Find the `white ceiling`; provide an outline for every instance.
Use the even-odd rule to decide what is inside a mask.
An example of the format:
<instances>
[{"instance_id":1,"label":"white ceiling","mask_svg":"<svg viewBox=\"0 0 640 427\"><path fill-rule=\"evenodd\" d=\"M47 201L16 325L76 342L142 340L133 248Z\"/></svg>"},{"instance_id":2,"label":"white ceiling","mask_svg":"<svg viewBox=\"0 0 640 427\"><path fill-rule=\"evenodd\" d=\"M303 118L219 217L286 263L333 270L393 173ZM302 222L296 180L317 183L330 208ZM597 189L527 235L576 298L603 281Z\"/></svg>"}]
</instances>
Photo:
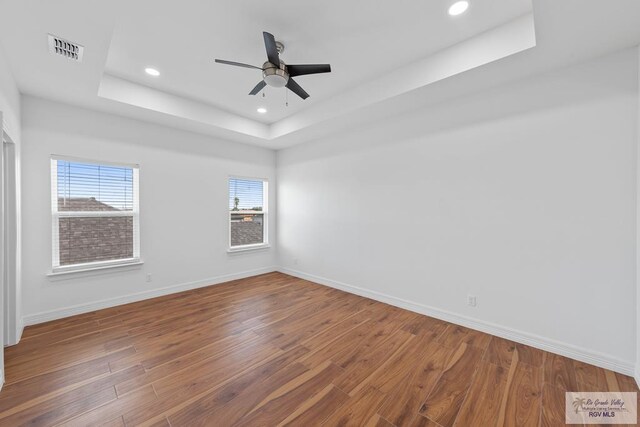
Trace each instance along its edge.
<instances>
[{"instance_id":1,"label":"white ceiling","mask_svg":"<svg viewBox=\"0 0 640 427\"><path fill-rule=\"evenodd\" d=\"M302 2L293 0L225 2L205 0L160 1L142 0L0 0L0 42L13 70L21 92L238 141L276 148L291 146L336 131L462 95L636 44L640 41L640 2L636 0L532 0L472 0L468 13L454 18L445 13L451 0L344 1ZM312 96L304 102L290 92L288 108L284 106L284 90L268 88L266 99L246 95L260 79L260 71L214 64L213 57L260 65L265 59L261 31L270 31L287 46L282 58L286 63L331 63L333 73L296 78ZM45 34L52 33L86 46L84 61L78 64L48 54ZM154 80L142 71L147 66L157 67L163 74ZM256 106L267 106L269 114L258 116Z\"/></svg>"},{"instance_id":2,"label":"white ceiling","mask_svg":"<svg viewBox=\"0 0 640 427\"><path fill-rule=\"evenodd\" d=\"M272 123L369 80L383 75L437 51L510 21L531 11L531 0L504 0L476 1L466 14L453 18L446 13L451 0L350 0L326 0L319 2L302 2L298 0L281 0L277 2L258 0L217 2L209 0L188 0L176 1L138 0L127 5L127 11L117 17L105 71L111 75L214 106L239 115L266 123ZM267 60L261 31L268 31L285 44L285 51L280 57L288 64L311 63L331 63L332 74L297 77L296 81L312 95L306 102L289 92L289 107L285 107L285 89L265 88L266 98L247 94L261 79L260 71L215 64L212 59L219 58L260 66ZM141 71L150 64L162 71L162 78L150 78ZM269 112L263 116L256 112L257 106L265 106Z\"/></svg>"}]
</instances>

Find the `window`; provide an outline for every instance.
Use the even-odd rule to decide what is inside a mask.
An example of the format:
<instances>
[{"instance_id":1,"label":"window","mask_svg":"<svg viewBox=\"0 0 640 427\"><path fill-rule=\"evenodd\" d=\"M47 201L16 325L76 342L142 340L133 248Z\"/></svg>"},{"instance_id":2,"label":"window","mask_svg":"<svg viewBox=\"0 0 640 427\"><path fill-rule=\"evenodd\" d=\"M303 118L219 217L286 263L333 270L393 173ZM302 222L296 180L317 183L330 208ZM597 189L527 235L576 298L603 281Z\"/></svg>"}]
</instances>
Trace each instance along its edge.
<instances>
[{"instance_id":1,"label":"window","mask_svg":"<svg viewBox=\"0 0 640 427\"><path fill-rule=\"evenodd\" d=\"M229 178L229 197L230 249L239 249L266 246L268 242L267 223L267 204L268 184L266 180L256 179Z\"/></svg>"},{"instance_id":2,"label":"window","mask_svg":"<svg viewBox=\"0 0 640 427\"><path fill-rule=\"evenodd\" d=\"M51 158L53 251L53 272L64 271L139 262L139 217L138 194L138 167L70 160L59 158Z\"/></svg>"}]
</instances>

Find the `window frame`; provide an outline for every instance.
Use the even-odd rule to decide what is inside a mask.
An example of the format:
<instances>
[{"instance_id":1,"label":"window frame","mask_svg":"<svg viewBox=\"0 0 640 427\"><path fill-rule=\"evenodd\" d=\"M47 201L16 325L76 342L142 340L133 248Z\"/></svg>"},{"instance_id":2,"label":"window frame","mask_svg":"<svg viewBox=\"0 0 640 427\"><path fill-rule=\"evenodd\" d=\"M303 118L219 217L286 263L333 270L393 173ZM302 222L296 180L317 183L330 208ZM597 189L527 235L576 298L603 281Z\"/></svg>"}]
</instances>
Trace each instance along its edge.
<instances>
[{"instance_id":1,"label":"window frame","mask_svg":"<svg viewBox=\"0 0 640 427\"><path fill-rule=\"evenodd\" d=\"M96 270L142 264L140 252L140 217L139 194L139 164L95 160L70 156L52 155L50 159L51 184L50 188L51 192L52 256L52 266L50 275ZM82 163L103 166L110 166L128 168L132 168L132 185L133 207L132 211L58 211L58 161L65 161L73 163ZM64 218L77 218L79 217L131 217L133 225L133 254L132 258L126 258L66 265L60 265L59 230L59 219Z\"/></svg>"},{"instance_id":2,"label":"window frame","mask_svg":"<svg viewBox=\"0 0 640 427\"><path fill-rule=\"evenodd\" d=\"M227 194L226 202L228 231L227 248L227 253L242 252L256 250L265 249L270 247L269 240L269 213L269 199L268 195L269 187L269 180L266 178L251 177L234 175L229 175L226 180ZM254 181L261 181L263 184L263 211L255 212L263 215L263 242L256 244L240 245L232 246L231 241L231 218L232 212L228 206L231 196L231 192L229 187L229 183L231 179Z\"/></svg>"}]
</instances>

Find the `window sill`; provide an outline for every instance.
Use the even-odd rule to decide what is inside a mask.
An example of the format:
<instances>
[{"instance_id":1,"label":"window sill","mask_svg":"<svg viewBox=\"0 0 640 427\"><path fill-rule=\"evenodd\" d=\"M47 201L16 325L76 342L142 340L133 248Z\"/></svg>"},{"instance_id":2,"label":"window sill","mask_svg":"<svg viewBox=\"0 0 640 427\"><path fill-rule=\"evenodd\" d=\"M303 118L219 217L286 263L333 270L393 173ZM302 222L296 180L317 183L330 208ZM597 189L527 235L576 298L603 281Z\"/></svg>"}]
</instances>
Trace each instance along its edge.
<instances>
[{"instance_id":1,"label":"window sill","mask_svg":"<svg viewBox=\"0 0 640 427\"><path fill-rule=\"evenodd\" d=\"M231 254L255 251L264 250L268 249L272 246L269 244L261 244L257 245L251 245L236 247L234 247L227 249L227 253Z\"/></svg>"},{"instance_id":2,"label":"window sill","mask_svg":"<svg viewBox=\"0 0 640 427\"><path fill-rule=\"evenodd\" d=\"M62 276L66 276L85 273L102 272L106 272L109 270L126 268L127 267L136 267L144 264L143 260L138 259L128 262L123 262L100 265L94 265L81 267L56 269L46 274L49 277L54 278Z\"/></svg>"}]
</instances>

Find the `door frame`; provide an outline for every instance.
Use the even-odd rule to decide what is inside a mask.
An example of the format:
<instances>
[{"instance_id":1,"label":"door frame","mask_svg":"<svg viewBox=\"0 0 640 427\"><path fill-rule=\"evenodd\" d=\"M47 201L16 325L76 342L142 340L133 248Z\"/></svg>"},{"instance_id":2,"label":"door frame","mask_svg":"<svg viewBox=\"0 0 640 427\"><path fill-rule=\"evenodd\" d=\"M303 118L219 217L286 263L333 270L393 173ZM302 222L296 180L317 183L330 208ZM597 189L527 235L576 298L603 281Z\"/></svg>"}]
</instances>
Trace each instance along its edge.
<instances>
[{"instance_id":1,"label":"door frame","mask_svg":"<svg viewBox=\"0 0 640 427\"><path fill-rule=\"evenodd\" d=\"M18 290L18 264L19 260L18 247L17 169L17 159L16 146L2 121L3 125L0 135L1 142L0 157L0 270L1 289L0 302L2 309L2 318L0 322L2 340L0 341L4 346L16 344L19 339L18 304L17 294ZM0 121L2 117L0 112Z\"/></svg>"}]
</instances>

